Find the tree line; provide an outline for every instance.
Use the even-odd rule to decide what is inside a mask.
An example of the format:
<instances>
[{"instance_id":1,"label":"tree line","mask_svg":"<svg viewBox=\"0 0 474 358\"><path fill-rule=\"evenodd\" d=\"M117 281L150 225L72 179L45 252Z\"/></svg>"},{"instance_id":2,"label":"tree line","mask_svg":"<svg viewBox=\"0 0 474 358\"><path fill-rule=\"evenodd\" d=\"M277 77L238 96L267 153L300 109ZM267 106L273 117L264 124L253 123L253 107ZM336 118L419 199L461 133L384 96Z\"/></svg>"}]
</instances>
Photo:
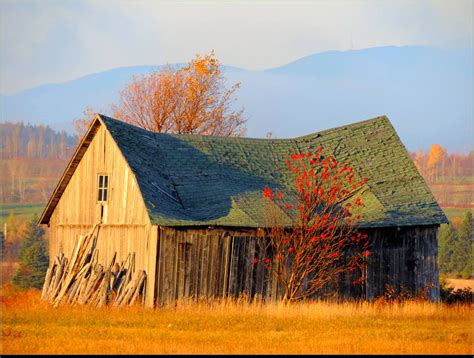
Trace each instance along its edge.
<instances>
[{"instance_id":1,"label":"tree line","mask_svg":"<svg viewBox=\"0 0 474 358\"><path fill-rule=\"evenodd\" d=\"M77 141L77 136L69 134L64 131L58 132L48 126L6 122L0 124L0 172L4 175L0 176L0 199L2 203L39 203L47 201L70 157Z\"/></svg>"},{"instance_id":2,"label":"tree line","mask_svg":"<svg viewBox=\"0 0 474 358\"><path fill-rule=\"evenodd\" d=\"M447 149L438 144L433 144L426 153L420 149L416 152L410 152L410 155L417 168L428 183L432 184L437 183L450 183L461 177L468 177L473 175L474 165L474 151L470 151L468 154L458 153L448 153Z\"/></svg>"},{"instance_id":3,"label":"tree line","mask_svg":"<svg viewBox=\"0 0 474 358\"><path fill-rule=\"evenodd\" d=\"M20 157L39 159L68 159L77 141L77 137L64 131L57 132L48 126L25 124L22 122L16 123L6 122L0 124L0 159L16 159Z\"/></svg>"}]
</instances>

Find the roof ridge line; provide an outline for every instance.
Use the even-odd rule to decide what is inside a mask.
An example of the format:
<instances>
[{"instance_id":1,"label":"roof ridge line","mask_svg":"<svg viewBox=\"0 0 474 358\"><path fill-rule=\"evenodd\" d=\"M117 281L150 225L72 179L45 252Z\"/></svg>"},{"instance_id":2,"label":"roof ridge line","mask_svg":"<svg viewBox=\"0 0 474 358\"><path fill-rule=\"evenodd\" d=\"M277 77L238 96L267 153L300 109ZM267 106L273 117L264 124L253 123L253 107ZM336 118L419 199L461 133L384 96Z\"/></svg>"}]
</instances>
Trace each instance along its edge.
<instances>
[{"instance_id":1,"label":"roof ridge line","mask_svg":"<svg viewBox=\"0 0 474 358\"><path fill-rule=\"evenodd\" d=\"M334 127L320 131L313 132L305 135L287 138L267 138L245 137L225 136L221 136L197 134L182 134L172 133L154 132L143 128L117 119L98 113L98 114L103 120L104 116L108 120L115 121L138 130L149 133L156 136L171 136L177 138L185 137L186 138L206 138L213 139L217 138L227 140L253 140L269 142L273 141L277 141L281 142L304 139L320 134L322 134L346 128L353 128L372 122L381 121L383 120L391 123L389 119L386 115L382 115L374 117L353 123L351 123Z\"/></svg>"}]
</instances>

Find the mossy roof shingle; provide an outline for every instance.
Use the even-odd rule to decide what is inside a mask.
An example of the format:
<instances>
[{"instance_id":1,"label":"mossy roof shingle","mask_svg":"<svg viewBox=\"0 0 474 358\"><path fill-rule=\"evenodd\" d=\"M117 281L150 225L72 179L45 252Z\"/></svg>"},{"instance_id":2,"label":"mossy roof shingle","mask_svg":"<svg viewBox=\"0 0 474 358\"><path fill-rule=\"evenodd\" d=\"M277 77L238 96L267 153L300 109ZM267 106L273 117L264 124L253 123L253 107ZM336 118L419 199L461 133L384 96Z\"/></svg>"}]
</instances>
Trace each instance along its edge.
<instances>
[{"instance_id":1,"label":"mossy roof shingle","mask_svg":"<svg viewBox=\"0 0 474 358\"><path fill-rule=\"evenodd\" d=\"M291 177L285 164L286 154L302 151L316 151L320 146L341 163L350 163L358 179L366 177L370 178L367 188L361 195L366 205L362 214L362 226L371 227L426 225L446 223L447 219L421 176L414 165L388 118L384 116L292 139L260 139L167 134L150 132L105 116L100 116L102 121L110 132L135 174L152 223L165 226L194 226L207 225L243 227L263 227L265 223L265 204L262 193L264 187L285 189L290 187Z\"/></svg>"}]
</instances>

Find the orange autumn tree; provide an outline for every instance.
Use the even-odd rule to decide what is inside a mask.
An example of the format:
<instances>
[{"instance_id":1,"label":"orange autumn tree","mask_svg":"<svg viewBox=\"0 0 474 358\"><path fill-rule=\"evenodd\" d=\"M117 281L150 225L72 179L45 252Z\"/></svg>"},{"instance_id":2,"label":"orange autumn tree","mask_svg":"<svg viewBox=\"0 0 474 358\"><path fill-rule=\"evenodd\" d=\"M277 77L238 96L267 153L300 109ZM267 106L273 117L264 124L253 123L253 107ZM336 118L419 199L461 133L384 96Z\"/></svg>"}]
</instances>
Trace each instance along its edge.
<instances>
[{"instance_id":1,"label":"orange autumn tree","mask_svg":"<svg viewBox=\"0 0 474 358\"><path fill-rule=\"evenodd\" d=\"M237 83L226 89L221 65L213 52L203 57L198 55L185 67L177 69L166 67L162 72L154 72L147 76L134 77L129 85L120 92L120 99L118 104L112 106L114 117L124 121L154 132L166 132L182 134L193 134L227 136L243 136L245 132L245 120L242 115L242 110L235 112L232 108L235 92L241 84Z\"/></svg>"},{"instance_id":2,"label":"orange autumn tree","mask_svg":"<svg viewBox=\"0 0 474 358\"><path fill-rule=\"evenodd\" d=\"M430 170L431 180L431 182L435 183L435 169L439 162L443 161L442 160L446 155L446 150L438 144L433 144L430 148L428 155L427 165Z\"/></svg>"},{"instance_id":3,"label":"orange autumn tree","mask_svg":"<svg viewBox=\"0 0 474 358\"><path fill-rule=\"evenodd\" d=\"M301 300L312 296L339 279L340 274L347 272L352 275L354 284L363 284L365 278L367 259L371 254L368 248L368 235L358 231L359 213L364 206L360 196L366 189L368 178L356 180L353 169L347 164L341 165L332 157L323 155L321 147L316 153L297 153L287 159L288 169L294 177L294 189L283 193L267 187L263 192L263 196L268 200L267 217L268 223L266 233L258 242L260 255L254 259L254 265L264 264L267 270L271 270L277 277L283 292L283 301L289 302Z\"/></svg>"},{"instance_id":4,"label":"orange autumn tree","mask_svg":"<svg viewBox=\"0 0 474 358\"><path fill-rule=\"evenodd\" d=\"M88 107L83 111L83 116L84 117L73 120L73 125L76 132L78 136L77 137L77 141L80 142L80 141L87 131L96 114L92 108Z\"/></svg>"}]
</instances>

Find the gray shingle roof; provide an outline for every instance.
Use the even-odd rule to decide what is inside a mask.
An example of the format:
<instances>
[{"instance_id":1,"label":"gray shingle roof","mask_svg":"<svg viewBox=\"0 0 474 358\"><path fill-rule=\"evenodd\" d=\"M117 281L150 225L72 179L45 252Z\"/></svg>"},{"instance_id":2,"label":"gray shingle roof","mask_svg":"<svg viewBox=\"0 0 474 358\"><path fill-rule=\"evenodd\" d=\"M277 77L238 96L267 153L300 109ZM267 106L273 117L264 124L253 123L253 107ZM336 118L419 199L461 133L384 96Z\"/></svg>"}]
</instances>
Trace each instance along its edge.
<instances>
[{"instance_id":1,"label":"gray shingle roof","mask_svg":"<svg viewBox=\"0 0 474 358\"><path fill-rule=\"evenodd\" d=\"M279 188L290 188L291 176L285 163L286 155L301 151L314 151L321 146L327 154L331 154L341 163L349 162L358 178L369 177L368 190L361 194L366 205L362 218L362 226L369 227L424 225L446 223L447 219L414 165L388 118L383 116L293 139L260 139L167 134L150 132L101 115L101 119L113 137L136 176L152 223L165 226L192 226L209 225L251 227L263 227L265 223L265 203L262 193L264 187Z\"/></svg>"}]
</instances>

